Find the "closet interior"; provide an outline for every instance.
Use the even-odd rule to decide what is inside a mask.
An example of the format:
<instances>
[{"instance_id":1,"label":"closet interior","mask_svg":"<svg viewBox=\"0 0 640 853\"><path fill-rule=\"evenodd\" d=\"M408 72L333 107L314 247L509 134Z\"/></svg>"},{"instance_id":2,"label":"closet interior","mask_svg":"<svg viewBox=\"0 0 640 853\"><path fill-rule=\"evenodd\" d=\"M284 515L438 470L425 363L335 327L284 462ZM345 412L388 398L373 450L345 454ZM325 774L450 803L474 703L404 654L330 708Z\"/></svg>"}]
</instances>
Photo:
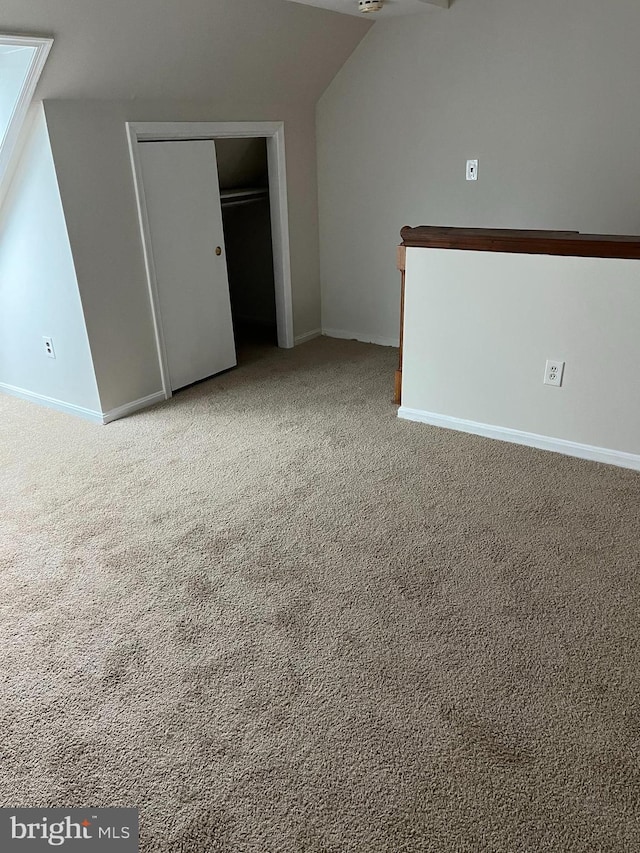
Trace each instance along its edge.
<instances>
[{"instance_id":1,"label":"closet interior","mask_svg":"<svg viewBox=\"0 0 640 853\"><path fill-rule=\"evenodd\" d=\"M277 331L266 138L223 138L215 141L231 308L238 360L242 361L244 354L256 345L277 345Z\"/></svg>"}]
</instances>

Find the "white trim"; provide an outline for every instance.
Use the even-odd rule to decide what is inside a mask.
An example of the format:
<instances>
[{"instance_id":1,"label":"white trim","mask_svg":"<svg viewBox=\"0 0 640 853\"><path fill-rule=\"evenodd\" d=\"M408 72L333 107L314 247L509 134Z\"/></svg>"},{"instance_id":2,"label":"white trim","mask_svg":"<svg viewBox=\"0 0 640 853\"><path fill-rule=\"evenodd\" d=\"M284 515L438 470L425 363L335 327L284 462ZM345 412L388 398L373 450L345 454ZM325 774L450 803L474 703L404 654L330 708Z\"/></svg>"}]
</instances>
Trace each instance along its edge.
<instances>
[{"instance_id":1,"label":"white trim","mask_svg":"<svg viewBox=\"0 0 640 853\"><path fill-rule=\"evenodd\" d=\"M0 383L0 390L9 395L18 398L65 413L85 418L95 423L103 424L103 413L72 404L50 397L33 392L5 383Z\"/></svg>"},{"instance_id":2,"label":"white trim","mask_svg":"<svg viewBox=\"0 0 640 853\"><path fill-rule=\"evenodd\" d=\"M599 447L522 431L414 409L401 406L398 411L399 418L477 435L563 454L584 459L636 470L640 470L640 455L617 450Z\"/></svg>"},{"instance_id":3,"label":"white trim","mask_svg":"<svg viewBox=\"0 0 640 853\"><path fill-rule=\"evenodd\" d=\"M157 392L106 412L102 416L102 423L107 424L111 422L158 403L167 399L163 390Z\"/></svg>"},{"instance_id":4,"label":"white trim","mask_svg":"<svg viewBox=\"0 0 640 853\"><path fill-rule=\"evenodd\" d=\"M169 399L172 395L172 391L164 336L159 306L159 295L153 254L151 250L150 227L145 194L141 176L141 166L136 135L127 124L130 156L133 170L139 224L142 237L146 275L156 342L156 346L162 386L165 399Z\"/></svg>"},{"instance_id":5,"label":"white trim","mask_svg":"<svg viewBox=\"0 0 640 853\"><path fill-rule=\"evenodd\" d=\"M0 34L0 45L15 45L21 47L32 47L36 48L19 97L12 114L4 138L0 138L0 182L6 173L20 135L22 127L35 92L36 87L53 43L53 38L48 38Z\"/></svg>"},{"instance_id":6,"label":"white trim","mask_svg":"<svg viewBox=\"0 0 640 853\"><path fill-rule=\"evenodd\" d=\"M283 348L294 347L292 289L290 259L290 247L285 148L284 123L280 122L278 127L267 139L268 176L270 193L270 213L272 232L272 244L278 339L278 345Z\"/></svg>"},{"instance_id":7,"label":"white trim","mask_svg":"<svg viewBox=\"0 0 640 853\"><path fill-rule=\"evenodd\" d=\"M366 343L372 343L378 345L399 348L399 337L390 338L372 335L365 333L356 332L344 330L330 329L323 328L321 333L325 336L341 339L355 340Z\"/></svg>"},{"instance_id":8,"label":"white trim","mask_svg":"<svg viewBox=\"0 0 640 853\"><path fill-rule=\"evenodd\" d=\"M164 391L160 391L106 412L99 412L82 407L5 383L0 382L0 390L8 395L65 413L84 418L98 424L107 424L137 411L166 400Z\"/></svg>"},{"instance_id":9,"label":"white trim","mask_svg":"<svg viewBox=\"0 0 640 853\"><path fill-rule=\"evenodd\" d=\"M135 134L137 141L210 139L218 137L245 138L271 138L283 129L283 122L252 122L248 121L236 122L127 122L127 127Z\"/></svg>"},{"instance_id":10,"label":"white trim","mask_svg":"<svg viewBox=\"0 0 640 853\"><path fill-rule=\"evenodd\" d=\"M267 151L277 325L279 347L290 348L294 346L291 271L284 126L284 122L127 122L126 126L135 187L139 224L142 237L147 279L164 394L167 399L172 396L160 312L155 269L152 255L149 225L138 151L138 142L154 140L178 140L228 138L266 138Z\"/></svg>"},{"instance_id":11,"label":"white trim","mask_svg":"<svg viewBox=\"0 0 640 853\"><path fill-rule=\"evenodd\" d=\"M295 346L304 343L321 336L322 334L322 329L316 329L309 332L299 335L295 337Z\"/></svg>"}]
</instances>

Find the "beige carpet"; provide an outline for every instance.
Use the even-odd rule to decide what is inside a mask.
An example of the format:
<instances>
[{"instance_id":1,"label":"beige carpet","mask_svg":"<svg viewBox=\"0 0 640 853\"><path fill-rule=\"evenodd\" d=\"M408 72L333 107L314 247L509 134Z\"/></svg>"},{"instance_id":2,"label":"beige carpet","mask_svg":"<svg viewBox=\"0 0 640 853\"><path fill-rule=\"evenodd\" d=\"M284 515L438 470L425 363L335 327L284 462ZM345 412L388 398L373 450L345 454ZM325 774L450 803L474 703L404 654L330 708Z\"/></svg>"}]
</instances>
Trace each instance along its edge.
<instances>
[{"instance_id":1,"label":"beige carpet","mask_svg":"<svg viewBox=\"0 0 640 853\"><path fill-rule=\"evenodd\" d=\"M103 428L11 398L0 398L2 537L0 585L0 798L3 805L137 805L141 810L142 850L196 853L399 853L406 851L520 853L640 850L640 717L639 474L398 420L391 399L395 350L321 339L289 352L256 353L244 367L180 394L168 403Z\"/></svg>"}]
</instances>

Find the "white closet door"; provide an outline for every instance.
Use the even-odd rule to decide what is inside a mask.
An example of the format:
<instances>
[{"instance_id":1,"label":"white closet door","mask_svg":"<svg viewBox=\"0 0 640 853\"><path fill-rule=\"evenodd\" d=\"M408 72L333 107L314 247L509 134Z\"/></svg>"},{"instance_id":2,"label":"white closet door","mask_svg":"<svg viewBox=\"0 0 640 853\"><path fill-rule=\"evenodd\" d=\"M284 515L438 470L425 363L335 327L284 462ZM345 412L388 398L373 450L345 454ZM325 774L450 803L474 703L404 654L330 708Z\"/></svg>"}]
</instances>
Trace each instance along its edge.
<instances>
[{"instance_id":1,"label":"white closet door","mask_svg":"<svg viewBox=\"0 0 640 853\"><path fill-rule=\"evenodd\" d=\"M232 321L214 140L138 143L157 285L162 328L171 387L174 390L237 365ZM217 246L223 251L216 255Z\"/></svg>"}]
</instances>

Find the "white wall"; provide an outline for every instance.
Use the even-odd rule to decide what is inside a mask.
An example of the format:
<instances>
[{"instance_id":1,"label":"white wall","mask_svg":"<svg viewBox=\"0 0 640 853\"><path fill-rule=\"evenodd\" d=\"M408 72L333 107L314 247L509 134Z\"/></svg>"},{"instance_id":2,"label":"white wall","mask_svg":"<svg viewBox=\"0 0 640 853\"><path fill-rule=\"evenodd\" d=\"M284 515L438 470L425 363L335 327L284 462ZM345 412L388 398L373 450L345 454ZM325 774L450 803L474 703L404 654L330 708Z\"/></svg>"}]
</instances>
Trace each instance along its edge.
<instances>
[{"instance_id":1,"label":"white wall","mask_svg":"<svg viewBox=\"0 0 640 853\"><path fill-rule=\"evenodd\" d=\"M559 257L451 250L408 248L407 257L402 409L445 416L633 454L640 454L640 335L640 260ZM566 362L562 388L543 384L546 358Z\"/></svg>"},{"instance_id":2,"label":"white wall","mask_svg":"<svg viewBox=\"0 0 640 853\"><path fill-rule=\"evenodd\" d=\"M45 101L53 152L103 408L108 411L158 391L160 386L124 121L185 120L232 121L284 120L286 124L294 326L297 336L320 326L320 302L314 105L323 90L371 24L359 19L276 0L184 0L178 5L167 0L111 0L107 3L68 0L2 0L0 30L51 34L56 39L36 94Z\"/></svg>"},{"instance_id":3,"label":"white wall","mask_svg":"<svg viewBox=\"0 0 640 853\"><path fill-rule=\"evenodd\" d=\"M640 4L635 0L562 0L455 0L452 9L376 23L320 99L317 114L323 327L354 331L364 339L397 340L399 316L399 276L393 264L401 226L419 224L551 229L640 234L640 183L638 81L640 77ZM478 157L480 162L478 183L464 181L465 159Z\"/></svg>"},{"instance_id":4,"label":"white wall","mask_svg":"<svg viewBox=\"0 0 640 853\"><path fill-rule=\"evenodd\" d=\"M95 413L101 410L78 289L55 173L42 106L34 109L25 146L0 212L0 389L42 396L66 405L83 408ZM44 335L53 336L56 359L47 358L42 339Z\"/></svg>"}]
</instances>

